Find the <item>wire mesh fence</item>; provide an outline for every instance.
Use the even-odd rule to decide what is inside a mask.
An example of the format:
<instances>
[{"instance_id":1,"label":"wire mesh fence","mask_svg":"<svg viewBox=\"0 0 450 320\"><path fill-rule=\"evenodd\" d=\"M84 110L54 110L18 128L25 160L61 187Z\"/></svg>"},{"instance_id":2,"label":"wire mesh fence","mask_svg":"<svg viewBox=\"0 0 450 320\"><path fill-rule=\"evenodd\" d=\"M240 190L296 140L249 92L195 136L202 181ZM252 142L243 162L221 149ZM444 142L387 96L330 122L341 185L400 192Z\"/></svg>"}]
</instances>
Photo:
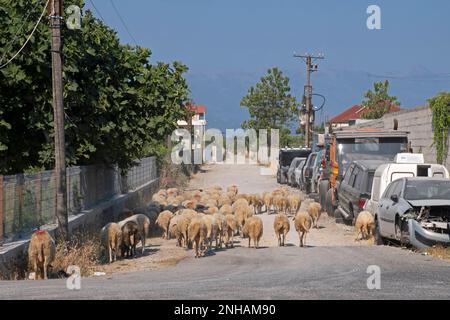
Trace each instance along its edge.
<instances>
[{"instance_id":1,"label":"wire mesh fence","mask_svg":"<svg viewBox=\"0 0 450 320\"><path fill-rule=\"evenodd\" d=\"M56 204L55 176L53 171L45 171L33 174L20 174L4 176L0 176L0 243L18 240L39 226L56 222L55 216ZM76 214L83 210L91 208L99 203L129 190L133 190L157 178L156 157L149 157L141 160L127 172L126 176L122 177L116 167L108 167L99 165L72 167L67 168L67 206L69 215Z\"/></svg>"}]
</instances>

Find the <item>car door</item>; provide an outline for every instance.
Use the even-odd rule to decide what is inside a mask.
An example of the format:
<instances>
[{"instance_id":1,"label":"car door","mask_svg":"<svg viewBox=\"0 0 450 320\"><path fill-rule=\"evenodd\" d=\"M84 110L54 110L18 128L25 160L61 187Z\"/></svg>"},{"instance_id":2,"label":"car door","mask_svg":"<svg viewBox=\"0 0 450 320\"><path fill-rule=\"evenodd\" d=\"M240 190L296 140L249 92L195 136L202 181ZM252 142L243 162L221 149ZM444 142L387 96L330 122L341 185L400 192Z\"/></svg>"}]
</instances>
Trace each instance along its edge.
<instances>
[{"instance_id":1,"label":"car door","mask_svg":"<svg viewBox=\"0 0 450 320\"><path fill-rule=\"evenodd\" d=\"M387 237L389 233L388 231L389 229L390 220L389 220L387 211L390 207L390 197L392 193L391 193L398 181L394 181L389 184L386 189L382 196L380 197L377 211L378 223L381 235Z\"/></svg>"},{"instance_id":2,"label":"car door","mask_svg":"<svg viewBox=\"0 0 450 320\"><path fill-rule=\"evenodd\" d=\"M365 175L366 172L360 167L359 166L355 166L354 172L355 178L353 185L349 185L348 195L349 199L349 204L351 204L351 208L353 209L354 218L357 216L360 211L359 204L359 200L361 195L364 191L363 190L363 183Z\"/></svg>"},{"instance_id":3,"label":"car door","mask_svg":"<svg viewBox=\"0 0 450 320\"><path fill-rule=\"evenodd\" d=\"M387 226L386 230L390 235L393 239L395 236L395 217L398 211L399 204L398 202L394 202L391 198L387 199L388 206L386 208L386 219L390 221L390 222ZM396 194L398 198L400 198L402 189L403 189L403 185L404 179L399 179L401 180L396 180L396 183L391 192L391 196Z\"/></svg>"},{"instance_id":4,"label":"car door","mask_svg":"<svg viewBox=\"0 0 450 320\"><path fill-rule=\"evenodd\" d=\"M353 170L355 166L353 164L349 166L349 167L345 173L344 178L342 181L339 186L339 190L338 194L339 198L339 204L348 214L349 210L349 206L348 189L349 184L353 182L354 181Z\"/></svg>"}]
</instances>

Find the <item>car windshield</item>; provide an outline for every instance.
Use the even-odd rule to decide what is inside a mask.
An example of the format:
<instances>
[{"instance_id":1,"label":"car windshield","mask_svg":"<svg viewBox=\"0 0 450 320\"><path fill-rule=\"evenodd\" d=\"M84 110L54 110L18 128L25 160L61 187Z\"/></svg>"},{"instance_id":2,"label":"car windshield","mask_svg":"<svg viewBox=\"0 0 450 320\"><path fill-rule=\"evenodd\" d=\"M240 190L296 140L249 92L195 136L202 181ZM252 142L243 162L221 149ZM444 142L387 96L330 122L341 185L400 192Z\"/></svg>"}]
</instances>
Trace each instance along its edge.
<instances>
[{"instance_id":1,"label":"car windshield","mask_svg":"<svg viewBox=\"0 0 450 320\"><path fill-rule=\"evenodd\" d=\"M450 200L450 180L415 180L413 181L408 181L405 188L404 194L404 198L408 200L424 200L428 199L443 200Z\"/></svg>"},{"instance_id":2,"label":"car windshield","mask_svg":"<svg viewBox=\"0 0 450 320\"><path fill-rule=\"evenodd\" d=\"M292 150L288 151L281 151L279 156L280 162L282 167L290 166L291 163L294 158L299 157L308 157L310 151L306 150Z\"/></svg>"},{"instance_id":3,"label":"car windshield","mask_svg":"<svg viewBox=\"0 0 450 320\"><path fill-rule=\"evenodd\" d=\"M294 159L291 164L290 167L290 169L295 169L298 165L300 163L301 159Z\"/></svg>"},{"instance_id":4,"label":"car windshield","mask_svg":"<svg viewBox=\"0 0 450 320\"><path fill-rule=\"evenodd\" d=\"M339 139L338 144L338 151L339 173L341 175L345 172L351 162L357 160L374 160L378 159L381 160L392 161L397 153L405 152L407 149L407 143L406 138L381 137L379 138L351 138Z\"/></svg>"}]
</instances>

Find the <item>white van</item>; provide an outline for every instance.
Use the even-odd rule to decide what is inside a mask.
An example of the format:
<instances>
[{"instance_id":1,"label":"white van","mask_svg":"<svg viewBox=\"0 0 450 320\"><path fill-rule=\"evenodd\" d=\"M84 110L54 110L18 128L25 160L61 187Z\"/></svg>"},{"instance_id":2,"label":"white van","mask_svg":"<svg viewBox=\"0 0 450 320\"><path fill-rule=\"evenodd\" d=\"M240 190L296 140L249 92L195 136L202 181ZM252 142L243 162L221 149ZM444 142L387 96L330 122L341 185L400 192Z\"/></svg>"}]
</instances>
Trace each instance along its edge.
<instances>
[{"instance_id":1,"label":"white van","mask_svg":"<svg viewBox=\"0 0 450 320\"><path fill-rule=\"evenodd\" d=\"M379 199L385 190L389 183L397 179L405 177L436 177L449 178L449 173L445 166L438 164L425 164L423 154L401 153L396 155L393 163L388 163L380 165L375 172L373 179L371 197L365 204L364 209L371 212L373 214L375 214L378 207L378 203Z\"/></svg>"}]
</instances>

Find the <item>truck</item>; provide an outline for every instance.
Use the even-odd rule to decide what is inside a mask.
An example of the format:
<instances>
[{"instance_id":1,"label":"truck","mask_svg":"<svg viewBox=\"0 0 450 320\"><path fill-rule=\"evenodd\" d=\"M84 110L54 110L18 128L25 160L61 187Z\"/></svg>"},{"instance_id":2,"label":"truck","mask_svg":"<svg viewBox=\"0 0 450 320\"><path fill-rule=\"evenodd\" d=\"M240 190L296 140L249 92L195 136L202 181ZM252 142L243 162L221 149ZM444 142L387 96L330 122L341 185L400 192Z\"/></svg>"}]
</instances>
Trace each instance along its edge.
<instances>
[{"instance_id":1,"label":"truck","mask_svg":"<svg viewBox=\"0 0 450 320\"><path fill-rule=\"evenodd\" d=\"M318 197L320 203L330 217L334 217L338 204L337 187L342 179L348 167L352 161L359 160L384 160L387 162L392 162L398 153L410 152L410 148L408 142L408 132L395 130L386 130L371 128L341 128L325 135L325 155L322 160L322 172L319 183L319 192Z\"/></svg>"}]
</instances>

